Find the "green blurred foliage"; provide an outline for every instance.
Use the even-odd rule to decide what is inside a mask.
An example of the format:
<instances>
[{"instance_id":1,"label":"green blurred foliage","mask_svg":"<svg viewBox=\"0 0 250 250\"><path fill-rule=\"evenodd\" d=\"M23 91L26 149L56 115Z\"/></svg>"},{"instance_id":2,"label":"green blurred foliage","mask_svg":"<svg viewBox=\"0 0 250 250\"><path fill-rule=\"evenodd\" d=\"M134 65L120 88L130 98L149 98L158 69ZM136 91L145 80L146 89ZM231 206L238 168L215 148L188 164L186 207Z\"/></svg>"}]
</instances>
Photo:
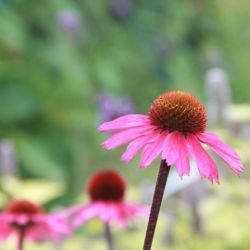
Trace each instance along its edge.
<instances>
[{"instance_id":1,"label":"green blurred foliage","mask_svg":"<svg viewBox=\"0 0 250 250\"><path fill-rule=\"evenodd\" d=\"M219 65L225 67L230 76L234 99L240 102L248 102L250 87L249 83L248 56L250 35L248 26L250 13L249 3L245 0L234 1L204 0L181 1L115 0L111 1L95 0L91 1L71 0L45 0L41 1L21 0L0 0L0 138L11 138L16 147L21 177L26 178L44 178L63 182L66 187L65 194L57 198L55 202L67 203L83 190L86 179L95 169L122 165L119 160L120 149L109 155L101 149L100 144L104 137L97 132L99 121L96 95L104 91L120 96L129 96L135 104L137 112L146 113L151 102L158 94L171 89L182 89L191 92L204 100L203 77L207 68ZM65 10L72 10L78 15L79 27L74 31L63 28L58 21L58 14ZM125 171L131 182L137 182L139 174L144 178L151 176L154 169L141 173L139 169L129 171L133 166L123 167L121 171ZM124 2L126 7L118 7Z\"/></svg>"}]
</instances>

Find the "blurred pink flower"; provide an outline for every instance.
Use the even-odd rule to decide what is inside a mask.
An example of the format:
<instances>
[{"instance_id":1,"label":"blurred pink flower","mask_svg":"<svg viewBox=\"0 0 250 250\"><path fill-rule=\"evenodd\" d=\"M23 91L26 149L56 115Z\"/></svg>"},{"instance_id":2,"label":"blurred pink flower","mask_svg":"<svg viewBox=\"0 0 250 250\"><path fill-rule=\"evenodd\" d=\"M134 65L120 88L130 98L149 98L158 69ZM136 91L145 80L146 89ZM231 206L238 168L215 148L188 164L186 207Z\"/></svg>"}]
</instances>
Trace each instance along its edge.
<instances>
[{"instance_id":1,"label":"blurred pink flower","mask_svg":"<svg viewBox=\"0 0 250 250\"><path fill-rule=\"evenodd\" d=\"M16 200L11 202L6 206L5 210L0 213L0 238L5 240L13 233L20 235L22 234L25 239L29 239L35 241L41 241L52 240L57 242L66 236L69 236L71 232L69 225L67 223L67 219L64 214L57 213L51 214L45 213L41 207L29 201L25 200Z\"/></svg>"},{"instance_id":2,"label":"blurred pink flower","mask_svg":"<svg viewBox=\"0 0 250 250\"><path fill-rule=\"evenodd\" d=\"M159 155L170 165L174 164L179 175L181 178L184 174L189 175L190 171L190 166L189 157L192 156L196 162L201 176L208 178L212 183L214 180L219 184L219 179L218 170L213 160L201 145L201 143L206 145L222 158L231 169L238 175L244 170L244 168L237 153L229 146L222 141L216 134L205 131L207 121L205 109L198 99L191 95L182 91L170 91L159 96L152 104L148 115L144 115L136 114L126 115L112 121L104 123L99 127L99 132L110 132L115 133L102 144L105 149L110 150L130 142L126 150L122 156L122 160L126 162L131 161L140 150L143 149L140 165L141 168L147 168Z\"/></svg>"},{"instance_id":3,"label":"blurred pink flower","mask_svg":"<svg viewBox=\"0 0 250 250\"><path fill-rule=\"evenodd\" d=\"M104 170L96 173L91 177L88 183L87 187L87 191L89 196L91 200L88 204L84 206L79 205L72 208L72 212L74 216L73 223L74 227L78 227L87 221L93 218L98 218L105 223L109 224L113 221L117 221L121 227L125 228L128 220L133 218L137 215L147 218L149 211L149 209L145 206L134 204L128 202L124 199L126 188L126 183L124 179L116 172L112 170Z\"/></svg>"}]
</instances>

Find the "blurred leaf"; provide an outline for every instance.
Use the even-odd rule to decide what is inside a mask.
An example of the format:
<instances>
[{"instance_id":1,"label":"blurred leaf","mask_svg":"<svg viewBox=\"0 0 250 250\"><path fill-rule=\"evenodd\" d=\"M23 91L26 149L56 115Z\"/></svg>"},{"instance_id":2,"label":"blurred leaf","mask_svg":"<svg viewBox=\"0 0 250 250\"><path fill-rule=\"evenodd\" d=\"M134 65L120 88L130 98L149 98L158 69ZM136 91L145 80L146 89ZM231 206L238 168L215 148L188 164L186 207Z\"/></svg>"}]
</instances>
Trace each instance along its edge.
<instances>
[{"instance_id":1,"label":"blurred leaf","mask_svg":"<svg viewBox=\"0 0 250 250\"><path fill-rule=\"evenodd\" d=\"M4 124L9 123L15 123L19 122L28 121L36 117L39 113L39 103L37 97L33 94L31 90L24 85L20 83L7 83L1 85L0 98L0 123Z\"/></svg>"},{"instance_id":2,"label":"blurred leaf","mask_svg":"<svg viewBox=\"0 0 250 250\"><path fill-rule=\"evenodd\" d=\"M35 138L21 137L17 141L18 156L23 167L26 172L37 177L52 179L59 180L63 180L65 176L65 170L53 153L50 151L48 146L41 141Z\"/></svg>"}]
</instances>

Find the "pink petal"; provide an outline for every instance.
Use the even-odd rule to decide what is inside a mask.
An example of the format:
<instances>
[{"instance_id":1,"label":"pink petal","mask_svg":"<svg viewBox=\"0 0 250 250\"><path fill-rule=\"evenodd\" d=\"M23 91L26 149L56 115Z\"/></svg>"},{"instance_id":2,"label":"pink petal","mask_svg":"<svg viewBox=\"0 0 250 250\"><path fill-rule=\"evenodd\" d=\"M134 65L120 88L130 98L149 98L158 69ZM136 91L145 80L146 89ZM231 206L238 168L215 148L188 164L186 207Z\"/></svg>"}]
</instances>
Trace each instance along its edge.
<instances>
[{"instance_id":1,"label":"pink petal","mask_svg":"<svg viewBox=\"0 0 250 250\"><path fill-rule=\"evenodd\" d=\"M105 149L110 150L120 146L126 143L139 137L144 136L150 134L154 127L150 125L146 125L144 126L138 127L124 130L115 134L111 136L102 143L102 145Z\"/></svg>"},{"instance_id":2,"label":"pink petal","mask_svg":"<svg viewBox=\"0 0 250 250\"><path fill-rule=\"evenodd\" d=\"M202 143L204 143L208 145L208 146L213 145L211 146L221 149L219 150L225 153L225 154L230 155L235 158L238 159L239 157L235 151L228 145L223 142L216 134L209 132L203 132L205 133L200 133L196 135Z\"/></svg>"},{"instance_id":3,"label":"pink petal","mask_svg":"<svg viewBox=\"0 0 250 250\"><path fill-rule=\"evenodd\" d=\"M165 139L163 146L162 155L162 159L165 159L168 164L170 165L175 163L179 156L179 140L180 136L181 136L179 132L173 132L169 134L168 134L166 138Z\"/></svg>"},{"instance_id":4,"label":"pink petal","mask_svg":"<svg viewBox=\"0 0 250 250\"><path fill-rule=\"evenodd\" d=\"M184 174L189 175L190 173L190 161L189 157L181 157L176 161L175 166L176 164L176 170L180 177L182 178Z\"/></svg>"},{"instance_id":5,"label":"pink petal","mask_svg":"<svg viewBox=\"0 0 250 250\"><path fill-rule=\"evenodd\" d=\"M65 218L65 219L82 210L82 205L76 204L78 205L74 205L62 211L58 212L58 217Z\"/></svg>"},{"instance_id":6,"label":"pink petal","mask_svg":"<svg viewBox=\"0 0 250 250\"><path fill-rule=\"evenodd\" d=\"M244 169L244 168L240 160L240 158L234 150L228 145L223 142L217 135L213 133L205 132L206 133L201 133L197 135L200 141L208 146L224 160L228 165L236 174L240 174Z\"/></svg>"},{"instance_id":7,"label":"pink petal","mask_svg":"<svg viewBox=\"0 0 250 250\"><path fill-rule=\"evenodd\" d=\"M153 142L149 144L146 145L143 152L141 160L140 165L141 168L145 168L151 164L157 157L161 152L163 147L163 144L167 134L166 132L161 133L157 132L155 132L155 137Z\"/></svg>"},{"instance_id":8,"label":"pink petal","mask_svg":"<svg viewBox=\"0 0 250 250\"><path fill-rule=\"evenodd\" d=\"M122 161L126 162L126 163L130 162L141 149L148 143L149 143L154 136L154 132L153 135L151 134L147 136L143 136L136 139L129 144L126 150L122 155Z\"/></svg>"},{"instance_id":9,"label":"pink petal","mask_svg":"<svg viewBox=\"0 0 250 250\"><path fill-rule=\"evenodd\" d=\"M190 165L189 154L187 146L185 137L184 136L180 134L178 140L179 156L175 164L177 172L182 179L182 177L184 174L189 175L190 171Z\"/></svg>"},{"instance_id":10,"label":"pink petal","mask_svg":"<svg viewBox=\"0 0 250 250\"><path fill-rule=\"evenodd\" d=\"M139 216L146 219L149 217L150 209L150 207L142 205L139 205L131 203L125 201L124 200L123 205L125 209L127 218L131 218L137 215L138 216Z\"/></svg>"},{"instance_id":11,"label":"pink petal","mask_svg":"<svg viewBox=\"0 0 250 250\"><path fill-rule=\"evenodd\" d=\"M119 206L120 202L100 202L100 203L103 207L99 214L100 219L105 222L110 223L113 221L118 221L119 223ZM125 224L125 221L122 221L122 224ZM106 212L103 212L104 211Z\"/></svg>"},{"instance_id":12,"label":"pink petal","mask_svg":"<svg viewBox=\"0 0 250 250\"><path fill-rule=\"evenodd\" d=\"M49 217L45 219L44 222L46 224L50 227L50 229L65 236L70 234L70 229L66 221L64 220L59 219L54 216L47 216Z\"/></svg>"},{"instance_id":13,"label":"pink petal","mask_svg":"<svg viewBox=\"0 0 250 250\"><path fill-rule=\"evenodd\" d=\"M124 201L122 202L121 202L118 208L118 222L119 222L121 227L126 227L126 221L132 219L136 216L140 216L146 219L149 217L149 213L150 211L149 207L144 206L130 203L125 201Z\"/></svg>"},{"instance_id":14,"label":"pink petal","mask_svg":"<svg viewBox=\"0 0 250 250\"><path fill-rule=\"evenodd\" d=\"M15 228L14 230L13 227L9 226L9 224L7 223L2 223L0 220L1 225L0 230L0 239L4 240L8 240L7 239L10 235L11 233L15 232Z\"/></svg>"},{"instance_id":15,"label":"pink petal","mask_svg":"<svg viewBox=\"0 0 250 250\"><path fill-rule=\"evenodd\" d=\"M109 122L106 122L100 125L98 129L101 132L107 132L119 130L129 128L135 127L143 125L148 125L149 123L149 121L148 116L144 115L136 114L129 114L131 115L126 115Z\"/></svg>"},{"instance_id":16,"label":"pink petal","mask_svg":"<svg viewBox=\"0 0 250 250\"><path fill-rule=\"evenodd\" d=\"M54 241L54 235L51 234L50 230L43 225L39 224L38 224L34 226L29 228L26 232L25 236L33 241L42 242L48 240L52 238Z\"/></svg>"},{"instance_id":17,"label":"pink petal","mask_svg":"<svg viewBox=\"0 0 250 250\"><path fill-rule=\"evenodd\" d=\"M117 220L121 228L124 229L127 227L127 220L129 217L127 219L127 214L126 216L127 211L121 206L122 207L118 209L117 212L117 216L116 220Z\"/></svg>"},{"instance_id":18,"label":"pink petal","mask_svg":"<svg viewBox=\"0 0 250 250\"><path fill-rule=\"evenodd\" d=\"M82 207L82 210L78 212L75 216L74 220L73 220L72 224L74 227L78 227L80 226L90 219L91 219L97 216L102 209L103 208L100 208L99 204L93 203L91 203L87 205Z\"/></svg>"},{"instance_id":19,"label":"pink petal","mask_svg":"<svg viewBox=\"0 0 250 250\"><path fill-rule=\"evenodd\" d=\"M34 215L32 219L36 226L28 233L30 233L30 237L35 240L42 240L43 237L45 241L46 240L51 239L57 241L61 240L66 237L70 235L72 230L68 222L64 217L63 219L60 213L55 213L53 214L40 214ZM42 233L43 230L43 235Z\"/></svg>"},{"instance_id":20,"label":"pink petal","mask_svg":"<svg viewBox=\"0 0 250 250\"><path fill-rule=\"evenodd\" d=\"M188 147L187 149L186 141L185 137L180 133L176 131L171 133L170 133L167 137L164 142L162 156L162 158L166 160L169 165L174 164L176 165L176 168L177 172L181 178L184 174L188 175L190 171L189 156Z\"/></svg>"},{"instance_id":21,"label":"pink petal","mask_svg":"<svg viewBox=\"0 0 250 250\"><path fill-rule=\"evenodd\" d=\"M149 209L147 207L128 203L126 201L116 202L106 202L99 201L95 202L91 202L91 203L87 205L82 207L82 210L78 212L80 213L75 214L75 217L73 221L73 226L78 227L82 224L88 220L92 218L97 217L102 221L108 223L112 223L110 222L115 221L119 223L122 228L125 228L127 223L126 224L127 220L131 219L135 216L138 215L143 217L147 217L149 213Z\"/></svg>"},{"instance_id":22,"label":"pink petal","mask_svg":"<svg viewBox=\"0 0 250 250\"><path fill-rule=\"evenodd\" d=\"M190 149L191 153L196 161L201 177L202 176L208 178L213 184L213 180L214 180L218 183L219 183L219 179L217 167L212 159L202 147L199 142L197 138L194 135L190 134L187 137L187 141L190 147Z\"/></svg>"}]
</instances>

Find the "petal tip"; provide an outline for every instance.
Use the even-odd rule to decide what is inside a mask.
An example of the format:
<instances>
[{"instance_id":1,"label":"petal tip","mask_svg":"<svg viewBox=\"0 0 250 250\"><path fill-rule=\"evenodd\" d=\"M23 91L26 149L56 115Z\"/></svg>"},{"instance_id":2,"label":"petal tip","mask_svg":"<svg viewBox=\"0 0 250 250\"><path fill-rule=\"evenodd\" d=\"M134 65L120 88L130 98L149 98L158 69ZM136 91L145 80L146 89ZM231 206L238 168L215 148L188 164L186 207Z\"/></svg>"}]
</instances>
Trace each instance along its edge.
<instances>
[{"instance_id":1,"label":"petal tip","mask_svg":"<svg viewBox=\"0 0 250 250\"><path fill-rule=\"evenodd\" d=\"M101 142L101 147L108 150L107 146L105 142L103 142L102 144Z\"/></svg>"},{"instance_id":2,"label":"petal tip","mask_svg":"<svg viewBox=\"0 0 250 250\"><path fill-rule=\"evenodd\" d=\"M145 169L149 166L146 164L141 164L138 166L142 169Z\"/></svg>"},{"instance_id":3,"label":"petal tip","mask_svg":"<svg viewBox=\"0 0 250 250\"><path fill-rule=\"evenodd\" d=\"M106 150L110 150L114 148L109 144L109 143L105 141L105 143L104 141L101 145L103 149L104 148Z\"/></svg>"},{"instance_id":4,"label":"petal tip","mask_svg":"<svg viewBox=\"0 0 250 250\"><path fill-rule=\"evenodd\" d=\"M98 127L97 131L98 129L98 132L102 132L100 133L104 132L102 127L100 127L102 126Z\"/></svg>"},{"instance_id":5,"label":"petal tip","mask_svg":"<svg viewBox=\"0 0 250 250\"><path fill-rule=\"evenodd\" d=\"M129 159L121 157L121 160L126 164L127 164L132 160L130 159Z\"/></svg>"}]
</instances>

